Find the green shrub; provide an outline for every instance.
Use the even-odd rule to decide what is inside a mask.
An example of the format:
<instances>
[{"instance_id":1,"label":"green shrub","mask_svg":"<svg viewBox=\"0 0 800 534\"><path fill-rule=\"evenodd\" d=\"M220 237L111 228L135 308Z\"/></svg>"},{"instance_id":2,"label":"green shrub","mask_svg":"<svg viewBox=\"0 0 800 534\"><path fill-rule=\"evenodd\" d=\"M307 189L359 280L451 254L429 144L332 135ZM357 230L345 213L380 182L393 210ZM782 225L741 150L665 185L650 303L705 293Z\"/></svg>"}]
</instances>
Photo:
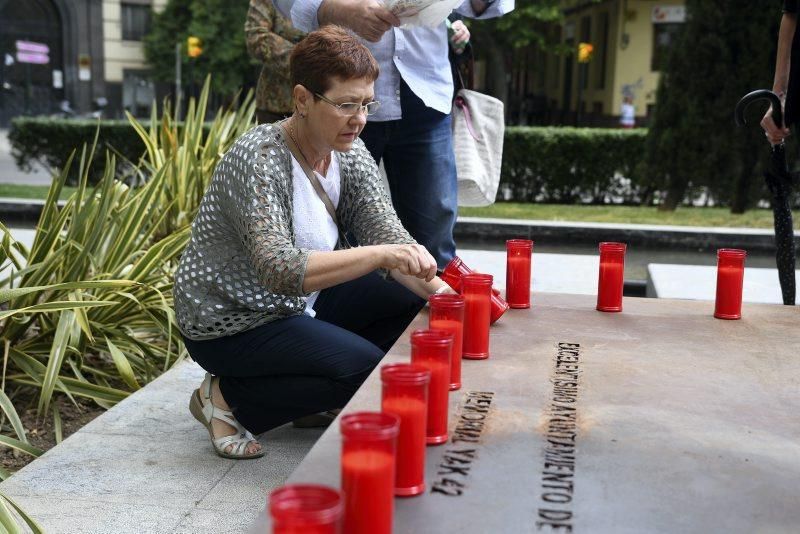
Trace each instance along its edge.
<instances>
[{"instance_id":1,"label":"green shrub","mask_svg":"<svg viewBox=\"0 0 800 534\"><path fill-rule=\"evenodd\" d=\"M632 130L559 127L508 127L506 131L500 192L499 199L527 202L566 203L586 202L597 203L617 202L638 203L646 194L647 184L636 171L644 152L645 129ZM26 166L36 159L57 170L63 169L71 152L84 144L91 145L99 125L98 146L90 172L90 183L96 182L102 175L105 165L104 154L107 148L118 155L117 176L124 174L125 159L137 165L145 152L145 143L129 121L96 121L41 118L18 118L13 121L10 136L13 154L18 165ZM200 138L205 138L209 132L209 125L205 124ZM70 175L68 182L75 183L78 176ZM511 196L504 199L504 190Z\"/></svg>"},{"instance_id":2,"label":"green shrub","mask_svg":"<svg viewBox=\"0 0 800 534\"><path fill-rule=\"evenodd\" d=\"M579 202L606 203L614 200L628 203L639 202L648 186L636 172L643 153L646 130L642 129L631 130L613 129L558 127L510 127L506 129L499 199L522 202L574 203ZM504 192L511 195L504 198Z\"/></svg>"},{"instance_id":3,"label":"green shrub","mask_svg":"<svg viewBox=\"0 0 800 534\"><path fill-rule=\"evenodd\" d=\"M93 160L89 165L90 184L100 180L105 170L105 155L108 150L117 155L119 173L127 160L136 164L144 152L146 146L128 120L90 120L35 117L19 117L12 120L9 135L13 156L17 165L24 170L29 170L32 163L37 161L56 171L65 169L68 160L73 151L84 145L92 146L96 134L98 138ZM68 183L76 184L78 180L78 169L75 165L68 178Z\"/></svg>"}]
</instances>

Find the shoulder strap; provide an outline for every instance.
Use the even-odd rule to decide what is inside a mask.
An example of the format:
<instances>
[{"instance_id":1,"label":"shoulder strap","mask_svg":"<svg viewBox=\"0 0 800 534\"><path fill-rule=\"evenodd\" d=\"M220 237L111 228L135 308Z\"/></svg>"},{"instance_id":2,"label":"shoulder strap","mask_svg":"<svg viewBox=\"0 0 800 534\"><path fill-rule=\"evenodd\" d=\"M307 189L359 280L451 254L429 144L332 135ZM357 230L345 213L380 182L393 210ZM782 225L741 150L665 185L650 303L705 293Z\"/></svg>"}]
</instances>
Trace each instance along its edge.
<instances>
[{"instance_id":1,"label":"shoulder strap","mask_svg":"<svg viewBox=\"0 0 800 534\"><path fill-rule=\"evenodd\" d=\"M289 135L284 131L283 125L279 125L281 133L290 150L300 165L315 191L318 196L325 206L334 223L339 227L338 219L332 201L324 189L313 171L309 166L299 149Z\"/></svg>"}]
</instances>

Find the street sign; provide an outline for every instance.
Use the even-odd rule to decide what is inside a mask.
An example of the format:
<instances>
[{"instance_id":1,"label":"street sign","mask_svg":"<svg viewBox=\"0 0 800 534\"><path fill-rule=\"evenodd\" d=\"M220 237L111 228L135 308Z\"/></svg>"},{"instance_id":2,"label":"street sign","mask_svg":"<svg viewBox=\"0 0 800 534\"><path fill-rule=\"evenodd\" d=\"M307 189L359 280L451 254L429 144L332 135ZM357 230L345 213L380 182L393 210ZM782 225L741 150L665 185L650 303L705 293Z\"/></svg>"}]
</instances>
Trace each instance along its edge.
<instances>
[{"instance_id":1,"label":"street sign","mask_svg":"<svg viewBox=\"0 0 800 534\"><path fill-rule=\"evenodd\" d=\"M42 54L46 55L49 54L49 48L46 44L28 41L19 40L15 42L17 52L28 52Z\"/></svg>"},{"instance_id":2,"label":"street sign","mask_svg":"<svg viewBox=\"0 0 800 534\"><path fill-rule=\"evenodd\" d=\"M42 54L30 52L16 52L16 60L18 63L41 64L49 64L49 56L46 54Z\"/></svg>"},{"instance_id":3,"label":"street sign","mask_svg":"<svg viewBox=\"0 0 800 534\"><path fill-rule=\"evenodd\" d=\"M15 41L16 51L16 60L18 63L37 64L49 64L49 48L46 44L28 41L17 40Z\"/></svg>"}]
</instances>

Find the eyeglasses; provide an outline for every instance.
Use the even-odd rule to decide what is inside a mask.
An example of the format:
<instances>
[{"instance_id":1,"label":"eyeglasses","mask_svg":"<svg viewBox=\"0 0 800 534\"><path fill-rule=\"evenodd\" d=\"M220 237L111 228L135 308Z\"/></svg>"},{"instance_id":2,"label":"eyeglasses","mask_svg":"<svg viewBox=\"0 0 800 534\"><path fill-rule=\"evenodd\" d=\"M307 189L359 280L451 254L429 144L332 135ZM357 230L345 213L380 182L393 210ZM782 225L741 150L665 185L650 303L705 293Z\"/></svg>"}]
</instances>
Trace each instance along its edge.
<instances>
[{"instance_id":1,"label":"eyeglasses","mask_svg":"<svg viewBox=\"0 0 800 534\"><path fill-rule=\"evenodd\" d=\"M315 96L334 107L343 115L348 116L352 116L362 111L368 116L374 114L380 108L380 101L372 101L364 104L348 102L344 103L337 103L318 93L314 93Z\"/></svg>"}]
</instances>

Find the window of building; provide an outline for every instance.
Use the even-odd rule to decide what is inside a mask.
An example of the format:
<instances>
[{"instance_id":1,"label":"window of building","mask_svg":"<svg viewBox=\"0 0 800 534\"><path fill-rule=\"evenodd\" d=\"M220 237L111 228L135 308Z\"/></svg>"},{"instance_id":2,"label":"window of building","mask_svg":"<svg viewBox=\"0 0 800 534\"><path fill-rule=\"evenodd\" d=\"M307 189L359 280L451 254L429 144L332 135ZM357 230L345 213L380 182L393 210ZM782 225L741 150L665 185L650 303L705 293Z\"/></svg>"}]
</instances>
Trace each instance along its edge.
<instances>
[{"instance_id":1,"label":"window of building","mask_svg":"<svg viewBox=\"0 0 800 534\"><path fill-rule=\"evenodd\" d=\"M654 24L653 34L654 38L653 43L653 49L651 61L651 71L660 71L664 66L664 61L666 60L667 54L676 41L679 31L683 28L684 24L680 23L662 23L658 24Z\"/></svg>"},{"instance_id":2,"label":"window of building","mask_svg":"<svg viewBox=\"0 0 800 534\"><path fill-rule=\"evenodd\" d=\"M151 6L142 4L121 3L121 14L122 36L123 40L141 41L148 32L150 28L151 18Z\"/></svg>"}]
</instances>

